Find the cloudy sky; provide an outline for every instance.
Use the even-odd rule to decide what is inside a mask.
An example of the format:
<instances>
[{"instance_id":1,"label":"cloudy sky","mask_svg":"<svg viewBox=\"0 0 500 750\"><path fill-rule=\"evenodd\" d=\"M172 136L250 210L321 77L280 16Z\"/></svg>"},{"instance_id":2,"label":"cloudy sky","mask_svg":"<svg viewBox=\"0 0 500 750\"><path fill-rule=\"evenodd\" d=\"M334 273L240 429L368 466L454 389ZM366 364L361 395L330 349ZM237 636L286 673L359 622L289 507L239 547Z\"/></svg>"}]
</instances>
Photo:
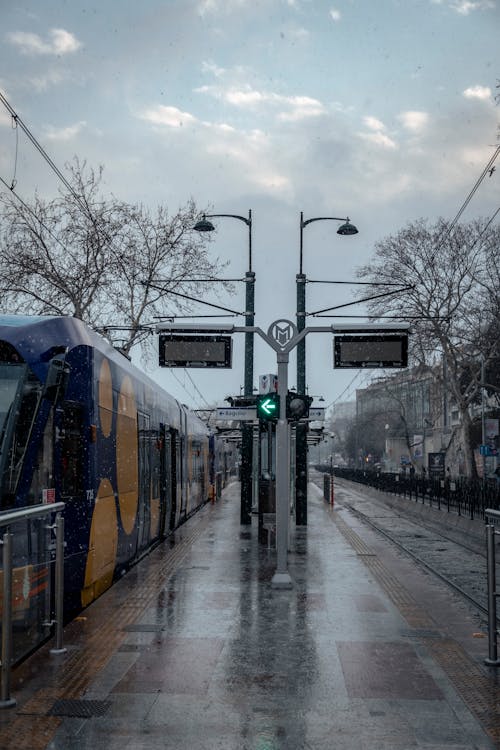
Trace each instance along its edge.
<instances>
[{"instance_id":1,"label":"cloudy sky","mask_svg":"<svg viewBox=\"0 0 500 750\"><path fill-rule=\"evenodd\" d=\"M354 280L356 267L369 259L375 243L418 217L453 219L498 144L500 56L500 0L141 0L104 0L82 3L77 0L0 0L0 90L60 168L75 155L105 167L105 189L122 199L154 205L165 202L172 211L192 197L200 207L210 206L213 213L253 214L253 269L256 273L256 323L265 330L277 318L295 319L295 278L299 264L299 217L349 216L360 231L355 237L338 237L334 221L315 222L304 229L304 271L310 279ZM223 373L150 370L154 377L185 403L195 407L221 400L243 384L243 336L235 339L233 369ZM333 372L330 336L311 334L307 340L307 377L310 394L323 395L327 403L352 398L355 388L367 382L367 373ZM48 197L58 189L57 181L36 150L19 134L16 191L28 201L36 190ZM213 251L230 261L228 275L243 276L248 264L248 233L242 221L220 219ZM354 286L308 284L306 309L310 312L353 300ZM492 216L500 202L500 167L479 189L463 217ZM0 174L10 185L15 163L16 135L7 111L0 109ZM263 344L256 343L255 375L276 371L275 355ZM245 309L243 284L235 297L222 301L232 308ZM289 385L296 384L295 358L291 359ZM308 318L308 325L333 322ZM345 311L362 315L362 306Z\"/></svg>"}]
</instances>

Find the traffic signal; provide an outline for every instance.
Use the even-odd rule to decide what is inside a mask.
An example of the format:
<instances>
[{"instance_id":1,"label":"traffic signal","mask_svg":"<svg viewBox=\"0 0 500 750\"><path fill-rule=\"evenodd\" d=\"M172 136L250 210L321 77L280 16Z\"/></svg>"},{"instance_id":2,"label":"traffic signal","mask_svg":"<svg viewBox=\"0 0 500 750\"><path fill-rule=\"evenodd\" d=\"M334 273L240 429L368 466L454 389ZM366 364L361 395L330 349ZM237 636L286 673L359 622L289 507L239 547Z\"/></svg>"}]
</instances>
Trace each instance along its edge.
<instances>
[{"instance_id":1,"label":"traffic signal","mask_svg":"<svg viewBox=\"0 0 500 750\"><path fill-rule=\"evenodd\" d=\"M278 393L270 393L269 394L259 395L256 398L256 406L257 418L261 420L270 421L277 420L280 415L280 398Z\"/></svg>"},{"instance_id":2,"label":"traffic signal","mask_svg":"<svg viewBox=\"0 0 500 750\"><path fill-rule=\"evenodd\" d=\"M302 395L291 392L287 394L286 404L287 418L288 420L297 421L301 419L307 419L309 415L309 408L313 400L313 397L306 395Z\"/></svg>"}]
</instances>

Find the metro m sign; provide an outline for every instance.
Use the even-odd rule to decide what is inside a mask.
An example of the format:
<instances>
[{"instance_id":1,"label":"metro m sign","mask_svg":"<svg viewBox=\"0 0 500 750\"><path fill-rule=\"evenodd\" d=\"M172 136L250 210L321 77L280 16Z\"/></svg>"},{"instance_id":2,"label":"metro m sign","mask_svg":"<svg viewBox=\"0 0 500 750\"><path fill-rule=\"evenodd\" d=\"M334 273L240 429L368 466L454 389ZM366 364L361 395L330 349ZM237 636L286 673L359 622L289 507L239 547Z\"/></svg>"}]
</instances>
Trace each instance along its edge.
<instances>
[{"instance_id":1,"label":"metro m sign","mask_svg":"<svg viewBox=\"0 0 500 750\"><path fill-rule=\"evenodd\" d=\"M159 335L159 367L206 368L232 368L232 341L231 336L217 335L201 335L164 333Z\"/></svg>"},{"instance_id":2,"label":"metro m sign","mask_svg":"<svg viewBox=\"0 0 500 750\"><path fill-rule=\"evenodd\" d=\"M404 333L394 334L381 333L366 335L348 335L334 336L334 368L400 368L407 367L408 361L408 334Z\"/></svg>"}]
</instances>

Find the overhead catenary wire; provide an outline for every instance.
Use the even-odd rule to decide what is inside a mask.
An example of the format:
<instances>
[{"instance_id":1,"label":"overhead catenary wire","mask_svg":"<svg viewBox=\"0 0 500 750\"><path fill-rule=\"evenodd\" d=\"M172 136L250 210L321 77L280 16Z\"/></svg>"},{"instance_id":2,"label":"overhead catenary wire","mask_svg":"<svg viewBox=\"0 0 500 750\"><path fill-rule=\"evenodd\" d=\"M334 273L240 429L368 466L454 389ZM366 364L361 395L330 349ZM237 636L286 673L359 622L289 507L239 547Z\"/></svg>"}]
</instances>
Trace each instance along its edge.
<instances>
[{"instance_id":1,"label":"overhead catenary wire","mask_svg":"<svg viewBox=\"0 0 500 750\"><path fill-rule=\"evenodd\" d=\"M454 218L449 225L446 226L442 235L439 239L434 252L436 252L440 249L447 237L449 237L467 207L483 181L492 168L495 161L500 153L500 146L498 146L481 173L475 184L462 204ZM498 209L495 213L474 243L473 242L472 248L480 238L486 229L491 223L500 209Z\"/></svg>"},{"instance_id":2,"label":"overhead catenary wire","mask_svg":"<svg viewBox=\"0 0 500 750\"><path fill-rule=\"evenodd\" d=\"M452 221L448 231L450 233L458 221L474 195L482 182L492 167L500 152L500 146L498 146L490 159L484 169L477 181Z\"/></svg>"},{"instance_id":3,"label":"overhead catenary wire","mask_svg":"<svg viewBox=\"0 0 500 750\"><path fill-rule=\"evenodd\" d=\"M49 155L31 132L27 126L10 104L2 92L0 90L0 102L3 103L10 114L15 120L17 124L23 131L35 148L72 195L84 212L88 214L88 207L82 202L80 197Z\"/></svg>"},{"instance_id":4,"label":"overhead catenary wire","mask_svg":"<svg viewBox=\"0 0 500 750\"><path fill-rule=\"evenodd\" d=\"M4 178L0 176L0 181L9 191L31 215L55 242L61 246L63 250L67 250L66 246L57 238L31 207L20 197L13 187L8 185Z\"/></svg>"}]
</instances>

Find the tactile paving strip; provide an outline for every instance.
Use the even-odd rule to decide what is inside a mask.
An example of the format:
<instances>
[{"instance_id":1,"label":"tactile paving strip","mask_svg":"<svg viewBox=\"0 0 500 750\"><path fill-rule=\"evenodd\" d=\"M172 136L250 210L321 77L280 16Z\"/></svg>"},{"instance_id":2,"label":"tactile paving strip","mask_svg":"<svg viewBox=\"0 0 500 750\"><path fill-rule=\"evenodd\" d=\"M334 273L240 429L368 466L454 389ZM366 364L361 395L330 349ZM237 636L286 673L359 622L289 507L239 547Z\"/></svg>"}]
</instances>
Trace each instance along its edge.
<instances>
[{"instance_id":1,"label":"tactile paving strip","mask_svg":"<svg viewBox=\"0 0 500 750\"><path fill-rule=\"evenodd\" d=\"M411 627L417 629L411 634L425 641L425 646L436 662L442 668L469 709L474 714L485 730L495 743L500 743L500 686L495 676L488 675L464 650L458 643L451 639L440 637L433 619L422 610L405 587L392 575L368 546L337 512L328 507L328 513L344 537L358 554Z\"/></svg>"},{"instance_id":2,"label":"tactile paving strip","mask_svg":"<svg viewBox=\"0 0 500 750\"><path fill-rule=\"evenodd\" d=\"M67 653L62 664L48 679L49 684L39 690L25 703L17 708L15 715L10 721L0 724L0 749L8 750L46 750L62 720L59 716L52 715L51 710L57 701L68 700L75 703L125 638L128 626L133 626L140 618L144 610L153 603L162 587L177 569L187 555L193 543L203 534L211 520L210 506L206 506L175 534L178 540L172 548L168 549L168 541L151 552L147 559L154 563L141 573L141 586L136 585L124 601L120 600L120 586L115 586L103 595L109 597L109 607L100 606L100 622L94 621L91 632L81 640L81 645ZM50 644L41 648L32 658L51 659L48 655ZM19 679L26 668L29 672L30 658L19 668ZM79 627L75 620L64 633L67 640L70 627Z\"/></svg>"},{"instance_id":3,"label":"tactile paving strip","mask_svg":"<svg viewBox=\"0 0 500 750\"><path fill-rule=\"evenodd\" d=\"M99 717L105 715L111 705L111 701L93 700L70 700L60 699L55 702L48 713L49 715L71 717L84 718Z\"/></svg>"}]
</instances>

